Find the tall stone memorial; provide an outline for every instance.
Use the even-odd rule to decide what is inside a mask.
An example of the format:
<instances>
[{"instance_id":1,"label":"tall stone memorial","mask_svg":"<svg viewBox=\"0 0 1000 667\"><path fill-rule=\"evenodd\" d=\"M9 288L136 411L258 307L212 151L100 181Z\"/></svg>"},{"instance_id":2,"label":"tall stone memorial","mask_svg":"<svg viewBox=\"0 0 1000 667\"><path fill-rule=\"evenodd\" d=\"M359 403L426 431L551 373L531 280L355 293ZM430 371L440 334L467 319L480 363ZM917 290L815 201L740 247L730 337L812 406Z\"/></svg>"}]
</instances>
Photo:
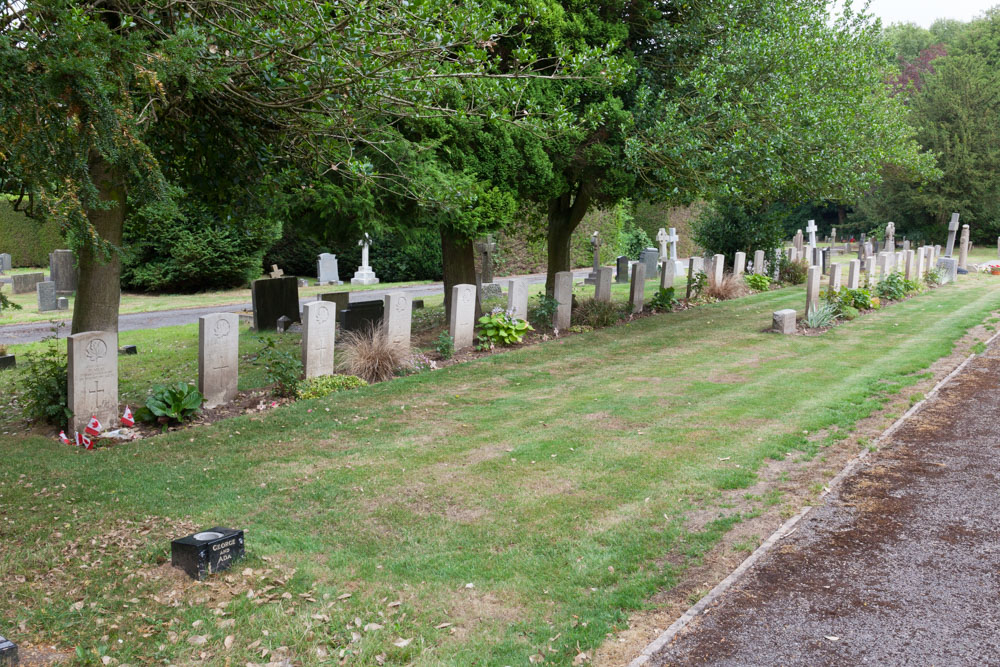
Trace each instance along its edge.
<instances>
[{"instance_id":1,"label":"tall stone memorial","mask_svg":"<svg viewBox=\"0 0 1000 667\"><path fill-rule=\"evenodd\" d=\"M666 289L673 288L675 279L675 269L676 265L673 261L667 260L662 262L661 261L660 289Z\"/></svg>"},{"instance_id":2,"label":"tall stone memorial","mask_svg":"<svg viewBox=\"0 0 1000 667\"><path fill-rule=\"evenodd\" d=\"M738 276L742 276L745 272L746 260L746 252L736 252L735 255L733 271L734 275Z\"/></svg>"},{"instance_id":3,"label":"tall stone memorial","mask_svg":"<svg viewBox=\"0 0 1000 667\"><path fill-rule=\"evenodd\" d=\"M7 272L12 270L12 261L10 253L0 253L0 273ZM998 249L1000 249L1000 238L998 238Z\"/></svg>"},{"instance_id":4,"label":"tall stone memorial","mask_svg":"<svg viewBox=\"0 0 1000 667\"><path fill-rule=\"evenodd\" d=\"M763 250L755 250L753 258L753 273L760 275L766 275L765 258L765 254Z\"/></svg>"},{"instance_id":5,"label":"tall stone memorial","mask_svg":"<svg viewBox=\"0 0 1000 667\"><path fill-rule=\"evenodd\" d=\"M76 292L78 282L78 270L75 264L75 259L71 250L65 249L58 249L49 254L50 268L50 280L54 282L56 291L62 293Z\"/></svg>"},{"instance_id":6,"label":"tall stone memorial","mask_svg":"<svg viewBox=\"0 0 1000 667\"><path fill-rule=\"evenodd\" d=\"M326 301L316 301L305 304L303 308L303 328L301 341L303 370L306 378L329 375L333 374L334 368L334 354L336 323L335 305Z\"/></svg>"},{"instance_id":7,"label":"tall stone memorial","mask_svg":"<svg viewBox=\"0 0 1000 667\"><path fill-rule=\"evenodd\" d=\"M640 252L639 261L644 264L647 277L648 276L655 276L657 270L658 252L655 248L647 248Z\"/></svg>"},{"instance_id":8,"label":"tall stone memorial","mask_svg":"<svg viewBox=\"0 0 1000 667\"><path fill-rule=\"evenodd\" d=\"M404 292L392 292L384 295L384 308L383 329L390 344L408 353L411 346L412 298Z\"/></svg>"},{"instance_id":9,"label":"tall stone memorial","mask_svg":"<svg viewBox=\"0 0 1000 667\"><path fill-rule=\"evenodd\" d=\"M74 431L83 432L91 417L95 416L106 429L118 424L118 385L117 336L116 332L92 331L70 335L67 340L68 384L68 407L72 414L71 427Z\"/></svg>"},{"instance_id":10,"label":"tall stone memorial","mask_svg":"<svg viewBox=\"0 0 1000 667\"><path fill-rule=\"evenodd\" d=\"M710 283L713 285L720 285L724 276L725 260L725 256L721 254L715 254L712 259L712 263L711 272L709 276Z\"/></svg>"},{"instance_id":11,"label":"tall stone memorial","mask_svg":"<svg viewBox=\"0 0 1000 667\"><path fill-rule=\"evenodd\" d=\"M379 280L369 264L369 250L371 242L371 236L366 232L358 244L362 249L362 258L361 263L351 281L352 284L363 285L368 285L377 284Z\"/></svg>"},{"instance_id":12,"label":"tall stone memorial","mask_svg":"<svg viewBox=\"0 0 1000 667\"><path fill-rule=\"evenodd\" d=\"M961 230L959 250L959 256L958 269L962 271L967 271L967 265L969 246L970 229L968 224L963 224Z\"/></svg>"},{"instance_id":13,"label":"tall stone memorial","mask_svg":"<svg viewBox=\"0 0 1000 667\"><path fill-rule=\"evenodd\" d=\"M554 288L554 297L558 303L553 319L553 327L562 331L568 329L571 323L572 295L572 284L573 276L571 272L567 271L564 271L555 273Z\"/></svg>"},{"instance_id":14,"label":"tall stone memorial","mask_svg":"<svg viewBox=\"0 0 1000 667\"><path fill-rule=\"evenodd\" d=\"M885 233L885 249L891 252L895 252L896 243L895 242L895 227L894 222L887 222Z\"/></svg>"},{"instance_id":15,"label":"tall stone memorial","mask_svg":"<svg viewBox=\"0 0 1000 667\"><path fill-rule=\"evenodd\" d=\"M953 212L948 227L948 237L945 256L949 258L953 256L955 238L959 228L959 213Z\"/></svg>"},{"instance_id":16,"label":"tall stone memorial","mask_svg":"<svg viewBox=\"0 0 1000 667\"><path fill-rule=\"evenodd\" d=\"M815 223L815 220L809 220L807 225L806 230L809 235L809 247L812 251L817 247L816 240L816 233L818 229Z\"/></svg>"},{"instance_id":17,"label":"tall stone memorial","mask_svg":"<svg viewBox=\"0 0 1000 667\"><path fill-rule=\"evenodd\" d=\"M806 292L806 313L809 314L818 306L821 272L821 267L817 266L810 266L807 271Z\"/></svg>"},{"instance_id":18,"label":"tall stone memorial","mask_svg":"<svg viewBox=\"0 0 1000 667\"><path fill-rule=\"evenodd\" d=\"M840 290L841 286L842 265L834 263L830 267L830 271L829 286L831 291L835 292Z\"/></svg>"},{"instance_id":19,"label":"tall stone memorial","mask_svg":"<svg viewBox=\"0 0 1000 667\"><path fill-rule=\"evenodd\" d=\"M916 251L910 251L915 253L914 260L914 280L920 282L923 277L926 264L926 250L924 247L916 248Z\"/></svg>"},{"instance_id":20,"label":"tall stone memorial","mask_svg":"<svg viewBox=\"0 0 1000 667\"><path fill-rule=\"evenodd\" d=\"M238 387L239 333L238 327L239 317L234 313L215 313L199 317L199 344L198 387L205 400L205 407L212 408L229 402L237 395Z\"/></svg>"},{"instance_id":21,"label":"tall stone memorial","mask_svg":"<svg viewBox=\"0 0 1000 667\"><path fill-rule=\"evenodd\" d=\"M449 333L453 340L454 348L456 352L472 347L475 322L476 298L476 285L460 284L452 287L451 310L449 322Z\"/></svg>"},{"instance_id":22,"label":"tall stone memorial","mask_svg":"<svg viewBox=\"0 0 1000 667\"><path fill-rule=\"evenodd\" d=\"M317 269L318 283L321 285L341 285L344 283L339 279L338 263L336 255L329 253L320 253L317 259Z\"/></svg>"},{"instance_id":23,"label":"tall stone memorial","mask_svg":"<svg viewBox=\"0 0 1000 667\"><path fill-rule=\"evenodd\" d=\"M600 248L602 244L599 231L594 231L590 238L590 243L593 253L593 268L591 274L588 275L585 280L585 284L589 284L596 285L598 280L598 272L600 268Z\"/></svg>"},{"instance_id":24,"label":"tall stone memorial","mask_svg":"<svg viewBox=\"0 0 1000 667\"><path fill-rule=\"evenodd\" d=\"M847 289L858 289L860 285L861 260L856 259L852 259L849 263L847 283Z\"/></svg>"},{"instance_id":25,"label":"tall stone memorial","mask_svg":"<svg viewBox=\"0 0 1000 667\"><path fill-rule=\"evenodd\" d=\"M621 284L629 282L629 267L630 263L628 257L624 256L618 256L616 262L616 275L615 282Z\"/></svg>"},{"instance_id":26,"label":"tall stone memorial","mask_svg":"<svg viewBox=\"0 0 1000 667\"><path fill-rule=\"evenodd\" d=\"M508 281L508 311L515 317L522 320L527 320L528 312L528 287L527 282L523 279L512 279Z\"/></svg>"},{"instance_id":27,"label":"tall stone memorial","mask_svg":"<svg viewBox=\"0 0 1000 667\"><path fill-rule=\"evenodd\" d=\"M476 243L475 247L480 258L481 280L484 283L493 283L494 277L493 256L496 252L497 247L492 237L488 235L486 241Z\"/></svg>"},{"instance_id":28,"label":"tall stone memorial","mask_svg":"<svg viewBox=\"0 0 1000 667\"><path fill-rule=\"evenodd\" d=\"M644 304L644 293L646 274L645 265L640 262L633 265L632 270L629 301L631 313L638 313L642 312Z\"/></svg>"}]
</instances>

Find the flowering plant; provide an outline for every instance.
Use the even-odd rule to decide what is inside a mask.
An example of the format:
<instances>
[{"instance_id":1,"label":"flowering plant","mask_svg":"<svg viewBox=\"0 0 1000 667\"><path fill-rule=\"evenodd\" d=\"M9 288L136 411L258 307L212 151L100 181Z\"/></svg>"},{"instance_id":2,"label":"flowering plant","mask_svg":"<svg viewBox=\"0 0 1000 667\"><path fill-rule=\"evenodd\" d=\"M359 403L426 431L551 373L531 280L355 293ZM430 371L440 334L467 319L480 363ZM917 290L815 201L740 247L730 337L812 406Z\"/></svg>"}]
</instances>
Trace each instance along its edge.
<instances>
[{"instance_id":1,"label":"flowering plant","mask_svg":"<svg viewBox=\"0 0 1000 667\"><path fill-rule=\"evenodd\" d=\"M512 313L497 306L488 314L482 316L479 320L480 327L479 344L479 349L491 349L497 345L511 345L520 343L526 333L534 328L526 321L515 317Z\"/></svg>"}]
</instances>

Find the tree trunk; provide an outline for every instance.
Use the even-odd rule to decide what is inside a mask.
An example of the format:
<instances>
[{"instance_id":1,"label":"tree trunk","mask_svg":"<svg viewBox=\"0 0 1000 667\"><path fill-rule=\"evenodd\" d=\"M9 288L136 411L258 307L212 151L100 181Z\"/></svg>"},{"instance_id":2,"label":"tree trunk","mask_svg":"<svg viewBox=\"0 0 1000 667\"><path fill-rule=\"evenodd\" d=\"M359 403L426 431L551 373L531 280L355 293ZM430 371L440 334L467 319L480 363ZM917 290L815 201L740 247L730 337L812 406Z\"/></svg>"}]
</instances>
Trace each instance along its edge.
<instances>
[{"instance_id":1,"label":"tree trunk","mask_svg":"<svg viewBox=\"0 0 1000 667\"><path fill-rule=\"evenodd\" d=\"M119 251L122 239L126 201L126 187L124 175L100 156L95 153L90 156L89 169L90 175L102 201L111 203L110 208L92 209L87 212L88 219L102 242L112 245L108 257L96 243L86 242L77 252L79 267L79 277L71 330L73 334L88 331L117 331L120 300L120 285L121 263Z\"/></svg>"},{"instance_id":2,"label":"tree trunk","mask_svg":"<svg viewBox=\"0 0 1000 667\"><path fill-rule=\"evenodd\" d=\"M448 230L442 227L441 234L443 269L444 299L446 314L446 320L450 322L451 310L451 292L453 286L461 284L476 284L474 246L472 240L456 237ZM477 288L476 307L476 318L481 314L481 305Z\"/></svg>"},{"instance_id":3,"label":"tree trunk","mask_svg":"<svg viewBox=\"0 0 1000 667\"><path fill-rule=\"evenodd\" d=\"M557 198L550 199L548 209L548 233L546 293L551 296L554 291L555 273L571 270L571 241L573 233L579 225L589 208L591 198L587 184L581 184L577 189L575 196L569 193Z\"/></svg>"},{"instance_id":4,"label":"tree trunk","mask_svg":"<svg viewBox=\"0 0 1000 667\"><path fill-rule=\"evenodd\" d=\"M838 227L842 228L845 224L846 218L846 209L844 205L839 206L837 211L838 215Z\"/></svg>"}]
</instances>

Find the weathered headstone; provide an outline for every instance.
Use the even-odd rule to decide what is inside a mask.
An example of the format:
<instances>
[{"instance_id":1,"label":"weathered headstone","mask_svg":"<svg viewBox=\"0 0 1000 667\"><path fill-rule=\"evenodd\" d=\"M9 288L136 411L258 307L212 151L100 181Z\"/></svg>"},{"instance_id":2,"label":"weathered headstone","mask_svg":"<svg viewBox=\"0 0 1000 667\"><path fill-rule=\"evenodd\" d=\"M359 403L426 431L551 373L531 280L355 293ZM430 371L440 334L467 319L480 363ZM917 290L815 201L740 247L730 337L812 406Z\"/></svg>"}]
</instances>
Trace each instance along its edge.
<instances>
[{"instance_id":1,"label":"weathered headstone","mask_svg":"<svg viewBox=\"0 0 1000 667\"><path fill-rule=\"evenodd\" d=\"M798 250L794 246L786 248L787 259L789 263L795 263L798 259Z\"/></svg>"},{"instance_id":2,"label":"weathered headstone","mask_svg":"<svg viewBox=\"0 0 1000 667\"><path fill-rule=\"evenodd\" d=\"M75 264L75 259L71 250L65 249L58 249L49 254L50 264L50 280L55 283L55 288L57 292L73 292L77 290L79 272Z\"/></svg>"},{"instance_id":3,"label":"weathered headstone","mask_svg":"<svg viewBox=\"0 0 1000 667\"><path fill-rule=\"evenodd\" d=\"M858 260L864 260L868 253L867 236L863 232L860 237L858 252Z\"/></svg>"},{"instance_id":4,"label":"weathered headstone","mask_svg":"<svg viewBox=\"0 0 1000 667\"><path fill-rule=\"evenodd\" d=\"M685 299L690 300L694 283L694 279L697 275L695 271L695 257L691 257L689 260L689 265L688 274L689 278L686 283Z\"/></svg>"},{"instance_id":5,"label":"weathered headstone","mask_svg":"<svg viewBox=\"0 0 1000 667\"><path fill-rule=\"evenodd\" d=\"M512 279L508 281L508 311L515 317L522 320L526 320L528 315L528 287L527 282L523 279ZM608 269L609 275L611 270Z\"/></svg>"},{"instance_id":6,"label":"weathered headstone","mask_svg":"<svg viewBox=\"0 0 1000 667\"><path fill-rule=\"evenodd\" d=\"M914 251L915 255L913 263L914 265L914 275L913 279L919 282L923 278L926 262L926 250L923 246Z\"/></svg>"},{"instance_id":7,"label":"weathered headstone","mask_svg":"<svg viewBox=\"0 0 1000 667\"><path fill-rule=\"evenodd\" d=\"M717 285L721 284L724 276L725 262L725 256L721 254L716 254L712 259L712 270L709 278L711 285Z\"/></svg>"},{"instance_id":8,"label":"weathered headstone","mask_svg":"<svg viewBox=\"0 0 1000 667\"><path fill-rule=\"evenodd\" d=\"M837 230L836 228L832 228L831 231L831 235L830 246L831 248L836 244Z\"/></svg>"},{"instance_id":9,"label":"weathered headstone","mask_svg":"<svg viewBox=\"0 0 1000 667\"><path fill-rule=\"evenodd\" d=\"M118 423L118 389L117 336L116 332L92 331L71 335L67 339L68 387L68 407L72 414L71 428L76 431L83 432L91 417L95 415L105 428Z\"/></svg>"},{"instance_id":10,"label":"weathered headstone","mask_svg":"<svg viewBox=\"0 0 1000 667\"><path fill-rule=\"evenodd\" d=\"M832 264L830 267L830 273L829 284L830 290L835 292L840 290L841 286L842 264Z\"/></svg>"},{"instance_id":11,"label":"weathered headstone","mask_svg":"<svg viewBox=\"0 0 1000 667\"><path fill-rule=\"evenodd\" d=\"M656 275L658 256L659 256L658 251L654 248L647 248L640 252L639 261L644 264L646 273L646 275L651 277Z\"/></svg>"},{"instance_id":12,"label":"weathered headstone","mask_svg":"<svg viewBox=\"0 0 1000 667\"><path fill-rule=\"evenodd\" d=\"M296 277L289 277L267 278L256 280L251 283L251 289L254 329L258 331L271 330L276 330L278 318L285 315L293 322L300 322L298 287Z\"/></svg>"},{"instance_id":13,"label":"weathered headstone","mask_svg":"<svg viewBox=\"0 0 1000 667\"><path fill-rule=\"evenodd\" d=\"M206 409L230 402L237 395L238 387L239 333L238 325L239 319L236 313L215 313L199 317L198 389L204 397Z\"/></svg>"},{"instance_id":14,"label":"weathered headstone","mask_svg":"<svg viewBox=\"0 0 1000 667\"><path fill-rule=\"evenodd\" d=\"M63 296L59 296L57 299L57 310L68 310L69 306L69 302L67 297Z\"/></svg>"},{"instance_id":15,"label":"weathered headstone","mask_svg":"<svg viewBox=\"0 0 1000 667\"><path fill-rule=\"evenodd\" d=\"M902 242L902 246L903 252L909 251L911 248L911 243L908 239L904 238Z\"/></svg>"},{"instance_id":16,"label":"weathered headstone","mask_svg":"<svg viewBox=\"0 0 1000 667\"><path fill-rule=\"evenodd\" d=\"M692 278L696 277L698 273L703 273L705 269L705 265L704 258L696 256L691 258L693 265L694 275L690 277Z\"/></svg>"},{"instance_id":17,"label":"weathered headstone","mask_svg":"<svg viewBox=\"0 0 1000 667\"><path fill-rule=\"evenodd\" d=\"M171 565L182 570L194 579L201 580L212 573L227 570L245 555L244 531L215 527L171 542Z\"/></svg>"},{"instance_id":18,"label":"weathered headstone","mask_svg":"<svg viewBox=\"0 0 1000 667\"><path fill-rule=\"evenodd\" d=\"M878 280L880 282L886 278L889 269L888 267L889 261L888 257L889 253L884 252L880 252L878 256L877 266L878 272Z\"/></svg>"},{"instance_id":19,"label":"weathered headstone","mask_svg":"<svg viewBox=\"0 0 1000 667\"><path fill-rule=\"evenodd\" d=\"M345 332L354 331L363 331L375 327L381 326L384 314L384 303L382 299L348 303L347 308L340 310L340 319L337 323L341 325L341 330Z\"/></svg>"},{"instance_id":20,"label":"weathered headstone","mask_svg":"<svg viewBox=\"0 0 1000 667\"><path fill-rule=\"evenodd\" d=\"M503 291L501 285L495 282L488 282L480 284L480 296L481 302L491 299L502 299L503 295Z\"/></svg>"},{"instance_id":21,"label":"weathered headstone","mask_svg":"<svg viewBox=\"0 0 1000 667\"><path fill-rule=\"evenodd\" d=\"M885 237L885 246L887 251L895 252L895 227L894 222L889 221L886 226Z\"/></svg>"},{"instance_id":22,"label":"weathered headstone","mask_svg":"<svg viewBox=\"0 0 1000 667\"><path fill-rule=\"evenodd\" d=\"M816 266L812 266L808 268L806 286L806 314L810 313L818 306L821 272L820 267Z\"/></svg>"},{"instance_id":23,"label":"weathered headstone","mask_svg":"<svg viewBox=\"0 0 1000 667\"><path fill-rule=\"evenodd\" d=\"M336 319L339 325L343 323L343 316L342 311L350 307L350 292L335 292L325 293L318 295L320 300L335 303Z\"/></svg>"},{"instance_id":24,"label":"weathered headstone","mask_svg":"<svg viewBox=\"0 0 1000 667\"><path fill-rule=\"evenodd\" d=\"M276 325L276 332L283 334L289 331L293 323L293 322L287 315L283 315L278 318Z\"/></svg>"},{"instance_id":25,"label":"weathered headstone","mask_svg":"<svg viewBox=\"0 0 1000 667\"><path fill-rule=\"evenodd\" d=\"M753 266L753 273L763 275L766 273L765 260L765 253L761 250L754 251Z\"/></svg>"},{"instance_id":26,"label":"weathered headstone","mask_svg":"<svg viewBox=\"0 0 1000 667\"><path fill-rule=\"evenodd\" d=\"M733 273L737 276L741 276L745 273L746 259L746 252L736 252L734 256L734 262Z\"/></svg>"},{"instance_id":27,"label":"weathered headstone","mask_svg":"<svg viewBox=\"0 0 1000 667\"><path fill-rule=\"evenodd\" d=\"M343 283L339 277L338 262L335 254L327 253L320 253L317 259L317 272L319 285L342 285Z\"/></svg>"},{"instance_id":28,"label":"weathered headstone","mask_svg":"<svg viewBox=\"0 0 1000 667\"><path fill-rule=\"evenodd\" d=\"M52 281L43 281L36 284L36 288L38 307L38 312L45 312L57 310L58 306L56 290L56 283Z\"/></svg>"},{"instance_id":29,"label":"weathered headstone","mask_svg":"<svg viewBox=\"0 0 1000 667\"><path fill-rule=\"evenodd\" d=\"M598 267L595 291L595 301L611 302L611 292L612 270L610 267Z\"/></svg>"},{"instance_id":30,"label":"weathered headstone","mask_svg":"<svg viewBox=\"0 0 1000 667\"><path fill-rule=\"evenodd\" d=\"M411 296L403 292L391 292L384 295L384 307L383 330L390 344L409 353L411 342L412 302Z\"/></svg>"},{"instance_id":31,"label":"weathered headstone","mask_svg":"<svg viewBox=\"0 0 1000 667\"><path fill-rule=\"evenodd\" d=\"M480 257L480 263L482 279L483 283L492 283L494 279L493 257L497 247L491 235L487 237L486 241L482 242L477 242L475 247Z\"/></svg>"},{"instance_id":32,"label":"weathered headstone","mask_svg":"<svg viewBox=\"0 0 1000 667\"><path fill-rule=\"evenodd\" d=\"M661 261L660 289L668 289L673 287L675 278L675 263L671 260Z\"/></svg>"},{"instance_id":33,"label":"weathered headstone","mask_svg":"<svg viewBox=\"0 0 1000 667\"><path fill-rule=\"evenodd\" d=\"M793 309L784 309L773 312L773 329L779 333L787 335L796 333L796 311Z\"/></svg>"},{"instance_id":34,"label":"weathered headstone","mask_svg":"<svg viewBox=\"0 0 1000 667\"><path fill-rule=\"evenodd\" d=\"M284 276L284 271L277 266L276 264L272 264L272 270L268 274L270 278L275 279L280 278Z\"/></svg>"},{"instance_id":35,"label":"weathered headstone","mask_svg":"<svg viewBox=\"0 0 1000 667\"><path fill-rule=\"evenodd\" d=\"M860 285L861 261L862 260L852 259L849 263L847 283L847 289L858 289Z\"/></svg>"},{"instance_id":36,"label":"weathered headstone","mask_svg":"<svg viewBox=\"0 0 1000 667\"><path fill-rule=\"evenodd\" d=\"M630 307L632 313L638 313L642 312L644 304L644 293L646 274L646 268L644 264L640 262L632 266L632 272L629 301Z\"/></svg>"},{"instance_id":37,"label":"weathered headstone","mask_svg":"<svg viewBox=\"0 0 1000 667\"><path fill-rule=\"evenodd\" d=\"M600 266L600 248L602 244L599 231L594 231L590 238L590 242L593 252L593 270L585 280L585 284L590 284L597 285L598 273Z\"/></svg>"},{"instance_id":38,"label":"weathered headstone","mask_svg":"<svg viewBox=\"0 0 1000 667\"><path fill-rule=\"evenodd\" d=\"M660 251L659 257L658 259L661 264L668 259L668 251L667 247L669 238L666 228L660 228L655 239L658 243Z\"/></svg>"},{"instance_id":39,"label":"weathered headstone","mask_svg":"<svg viewBox=\"0 0 1000 667\"><path fill-rule=\"evenodd\" d=\"M38 283L44 281L44 273L38 272L37 273L17 274L11 276L12 284L12 292L15 294L29 293L35 291Z\"/></svg>"},{"instance_id":40,"label":"weathered headstone","mask_svg":"<svg viewBox=\"0 0 1000 667\"><path fill-rule=\"evenodd\" d=\"M336 328L336 320L335 305L325 301L316 301L305 304L303 308L303 324L301 344L303 369L305 378L329 375L333 374L334 368L334 352Z\"/></svg>"},{"instance_id":41,"label":"weathered headstone","mask_svg":"<svg viewBox=\"0 0 1000 667\"><path fill-rule=\"evenodd\" d=\"M0 272L7 272L12 270L12 264L11 255L8 253L0 253ZM998 248L1000 248L1000 239L998 239Z\"/></svg>"},{"instance_id":42,"label":"weathered headstone","mask_svg":"<svg viewBox=\"0 0 1000 667\"><path fill-rule=\"evenodd\" d=\"M962 225L961 232L959 252L959 261L958 268L963 271L967 271L967 262L969 246L969 224Z\"/></svg>"},{"instance_id":43,"label":"weathered headstone","mask_svg":"<svg viewBox=\"0 0 1000 667\"><path fill-rule=\"evenodd\" d=\"M817 246L816 241L816 237L817 227L814 220L809 220L807 225L806 230L809 235L809 247L814 250Z\"/></svg>"},{"instance_id":44,"label":"weathered headstone","mask_svg":"<svg viewBox=\"0 0 1000 667\"><path fill-rule=\"evenodd\" d=\"M905 268L904 277L908 280L914 280L915 262L915 254L911 249L904 252L905 259L904 260Z\"/></svg>"},{"instance_id":45,"label":"weathered headstone","mask_svg":"<svg viewBox=\"0 0 1000 667\"><path fill-rule=\"evenodd\" d=\"M366 232L358 244L362 249L362 258L361 263L351 281L352 284L365 285L377 284L379 280L369 264L369 250L371 242L371 236Z\"/></svg>"},{"instance_id":46,"label":"weathered headstone","mask_svg":"<svg viewBox=\"0 0 1000 667\"><path fill-rule=\"evenodd\" d=\"M796 250L799 255L801 255L804 249L804 244L803 233L801 229L798 229L793 239L793 246Z\"/></svg>"},{"instance_id":47,"label":"weathered headstone","mask_svg":"<svg viewBox=\"0 0 1000 667\"><path fill-rule=\"evenodd\" d=\"M564 271L555 273L554 288L554 297L558 304L553 319L553 327L561 331L568 329L571 324L572 296L572 290L573 276L571 272L567 271Z\"/></svg>"},{"instance_id":48,"label":"weathered headstone","mask_svg":"<svg viewBox=\"0 0 1000 667\"><path fill-rule=\"evenodd\" d=\"M475 322L476 298L474 285L464 284L452 286L451 310L449 324L449 333L453 340L455 352L472 347Z\"/></svg>"},{"instance_id":49,"label":"weathered headstone","mask_svg":"<svg viewBox=\"0 0 1000 667\"><path fill-rule=\"evenodd\" d=\"M628 257L624 256L618 256L616 262L616 277L615 279L616 283L627 283L629 280L629 265L630 263Z\"/></svg>"},{"instance_id":50,"label":"weathered headstone","mask_svg":"<svg viewBox=\"0 0 1000 667\"><path fill-rule=\"evenodd\" d=\"M945 256L949 258L953 256L955 238L959 228L959 213L953 212L948 227L948 237Z\"/></svg>"},{"instance_id":51,"label":"weathered headstone","mask_svg":"<svg viewBox=\"0 0 1000 667\"><path fill-rule=\"evenodd\" d=\"M940 257L937 261L937 267L942 273L942 279L944 284L957 280L958 262L957 258L947 257Z\"/></svg>"}]
</instances>

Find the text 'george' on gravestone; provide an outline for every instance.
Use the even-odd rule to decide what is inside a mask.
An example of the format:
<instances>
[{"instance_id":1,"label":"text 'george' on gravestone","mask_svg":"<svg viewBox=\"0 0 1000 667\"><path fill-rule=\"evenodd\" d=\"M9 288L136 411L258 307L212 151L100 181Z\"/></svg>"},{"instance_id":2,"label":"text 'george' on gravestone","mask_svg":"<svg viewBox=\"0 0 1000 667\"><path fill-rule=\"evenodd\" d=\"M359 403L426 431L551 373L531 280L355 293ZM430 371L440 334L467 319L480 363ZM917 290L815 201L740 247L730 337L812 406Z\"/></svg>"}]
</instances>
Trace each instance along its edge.
<instances>
[{"instance_id":1,"label":"text 'george' on gravestone","mask_svg":"<svg viewBox=\"0 0 1000 667\"><path fill-rule=\"evenodd\" d=\"M171 565L182 570L194 579L201 580L213 573L226 570L245 555L244 531L217 527L171 541Z\"/></svg>"}]
</instances>

